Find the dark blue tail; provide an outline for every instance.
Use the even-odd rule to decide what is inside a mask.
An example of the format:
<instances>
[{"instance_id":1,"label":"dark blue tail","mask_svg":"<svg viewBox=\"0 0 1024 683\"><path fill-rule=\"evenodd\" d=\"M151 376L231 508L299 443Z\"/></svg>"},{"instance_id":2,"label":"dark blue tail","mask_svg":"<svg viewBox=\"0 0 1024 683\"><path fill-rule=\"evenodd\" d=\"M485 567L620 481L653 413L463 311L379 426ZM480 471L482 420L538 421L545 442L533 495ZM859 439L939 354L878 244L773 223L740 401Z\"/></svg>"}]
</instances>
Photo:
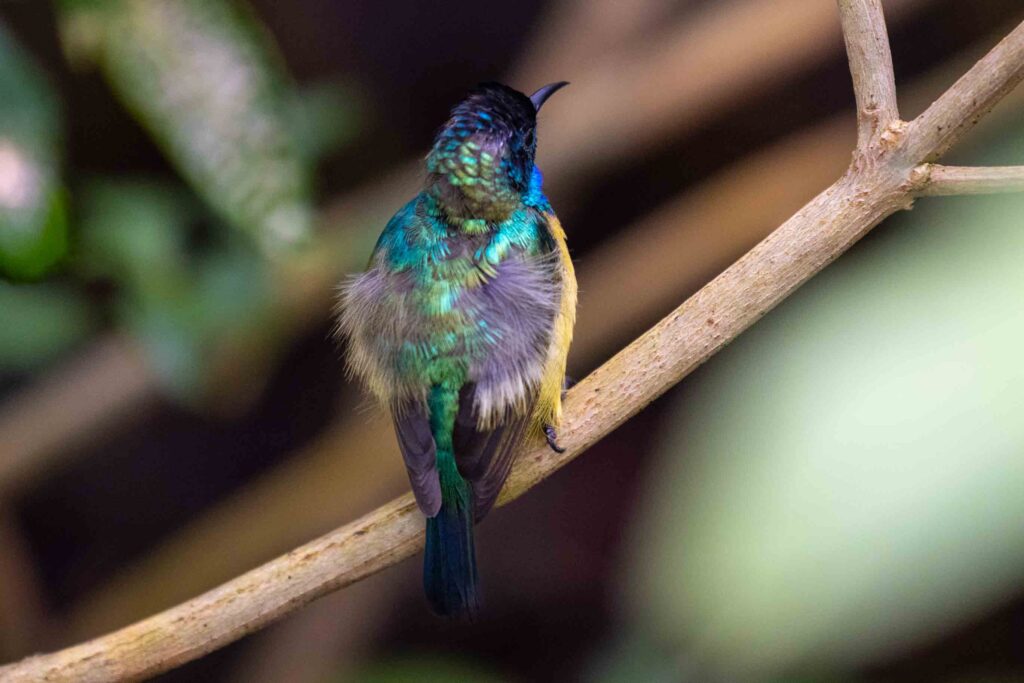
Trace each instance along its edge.
<instances>
[{"instance_id":1,"label":"dark blue tail","mask_svg":"<svg viewBox=\"0 0 1024 683\"><path fill-rule=\"evenodd\" d=\"M459 474L453 457L449 452L439 451L438 464L443 501L437 516L427 519L424 571L425 592L433 610L441 616L473 619L479 609L478 582L473 533L473 506L470 486Z\"/></svg>"}]
</instances>

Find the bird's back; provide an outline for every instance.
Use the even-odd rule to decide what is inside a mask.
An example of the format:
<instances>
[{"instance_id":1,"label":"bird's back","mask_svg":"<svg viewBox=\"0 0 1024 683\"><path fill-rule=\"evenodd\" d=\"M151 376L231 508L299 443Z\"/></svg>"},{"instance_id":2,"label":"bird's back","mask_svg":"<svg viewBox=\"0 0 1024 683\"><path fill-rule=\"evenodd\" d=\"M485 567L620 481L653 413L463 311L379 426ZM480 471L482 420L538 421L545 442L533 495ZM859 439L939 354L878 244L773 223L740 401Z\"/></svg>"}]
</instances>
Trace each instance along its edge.
<instances>
[{"instance_id":1,"label":"bird's back","mask_svg":"<svg viewBox=\"0 0 1024 683\"><path fill-rule=\"evenodd\" d=\"M521 412L530 404L547 368L555 322L562 312L565 269L558 242L550 231L548 215L524 204L506 220L489 229L467 233L446 221L436 210L429 196L421 194L396 215L380 238L371 260L371 267L348 285L342 304L341 327L350 340L349 365L385 403L392 404L422 397L432 384L443 381L474 385L474 403L481 426L495 423L508 411Z\"/></svg>"}]
</instances>

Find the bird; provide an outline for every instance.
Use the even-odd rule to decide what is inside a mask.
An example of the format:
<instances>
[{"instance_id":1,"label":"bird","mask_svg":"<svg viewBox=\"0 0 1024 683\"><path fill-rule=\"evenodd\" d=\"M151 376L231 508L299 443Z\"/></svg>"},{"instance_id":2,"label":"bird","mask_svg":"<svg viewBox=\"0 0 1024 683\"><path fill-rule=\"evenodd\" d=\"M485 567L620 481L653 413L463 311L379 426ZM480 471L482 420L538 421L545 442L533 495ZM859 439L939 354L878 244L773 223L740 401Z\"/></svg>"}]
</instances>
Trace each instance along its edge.
<instances>
[{"instance_id":1,"label":"bird","mask_svg":"<svg viewBox=\"0 0 1024 683\"><path fill-rule=\"evenodd\" d=\"M504 84L489 82L474 87L454 108L437 133L425 161L426 171L421 191L390 219L377 241L365 271L343 282L338 300L336 333L344 341L348 373L361 381L390 414L416 503L426 520L423 580L427 601L436 615L475 619L481 606L473 527L488 514L504 484L520 447L530 439L545 440L554 451L563 452L558 438L567 358L576 316L577 284L564 230L543 190L543 177L535 162L538 113L546 101L567 82L547 84L529 96Z\"/></svg>"}]
</instances>

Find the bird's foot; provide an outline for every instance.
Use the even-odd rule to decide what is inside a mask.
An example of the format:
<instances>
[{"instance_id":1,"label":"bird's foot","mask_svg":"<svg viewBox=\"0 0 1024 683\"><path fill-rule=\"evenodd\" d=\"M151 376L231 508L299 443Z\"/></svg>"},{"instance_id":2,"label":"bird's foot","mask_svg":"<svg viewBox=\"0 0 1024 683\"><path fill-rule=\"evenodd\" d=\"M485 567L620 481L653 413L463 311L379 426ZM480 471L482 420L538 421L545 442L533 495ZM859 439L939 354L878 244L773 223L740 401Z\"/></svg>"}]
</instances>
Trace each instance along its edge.
<instances>
[{"instance_id":1,"label":"bird's foot","mask_svg":"<svg viewBox=\"0 0 1024 683\"><path fill-rule=\"evenodd\" d=\"M560 454L565 452L566 449L558 444L558 438L556 430L552 425L544 425L543 429L548 446L555 452Z\"/></svg>"},{"instance_id":2,"label":"bird's foot","mask_svg":"<svg viewBox=\"0 0 1024 683\"><path fill-rule=\"evenodd\" d=\"M569 389L570 389L578 382L571 377L565 374L562 384L561 397L564 399Z\"/></svg>"}]
</instances>

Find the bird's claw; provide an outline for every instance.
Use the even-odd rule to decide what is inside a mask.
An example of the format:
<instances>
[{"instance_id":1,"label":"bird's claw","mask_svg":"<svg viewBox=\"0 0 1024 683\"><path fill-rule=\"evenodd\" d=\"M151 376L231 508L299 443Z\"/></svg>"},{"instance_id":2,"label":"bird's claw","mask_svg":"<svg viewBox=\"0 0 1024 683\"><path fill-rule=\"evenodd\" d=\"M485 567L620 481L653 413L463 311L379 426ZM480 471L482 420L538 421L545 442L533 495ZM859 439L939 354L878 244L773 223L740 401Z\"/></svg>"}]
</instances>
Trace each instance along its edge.
<instances>
[{"instance_id":1,"label":"bird's claw","mask_svg":"<svg viewBox=\"0 0 1024 683\"><path fill-rule=\"evenodd\" d=\"M561 393L561 397L564 399L569 389L570 389L577 383L574 379L567 375L566 374L563 378Z\"/></svg>"},{"instance_id":2,"label":"bird's claw","mask_svg":"<svg viewBox=\"0 0 1024 683\"><path fill-rule=\"evenodd\" d=\"M565 452L566 449L558 444L558 438L556 430L552 425L544 425L543 429L548 446L555 452L560 454Z\"/></svg>"}]
</instances>

